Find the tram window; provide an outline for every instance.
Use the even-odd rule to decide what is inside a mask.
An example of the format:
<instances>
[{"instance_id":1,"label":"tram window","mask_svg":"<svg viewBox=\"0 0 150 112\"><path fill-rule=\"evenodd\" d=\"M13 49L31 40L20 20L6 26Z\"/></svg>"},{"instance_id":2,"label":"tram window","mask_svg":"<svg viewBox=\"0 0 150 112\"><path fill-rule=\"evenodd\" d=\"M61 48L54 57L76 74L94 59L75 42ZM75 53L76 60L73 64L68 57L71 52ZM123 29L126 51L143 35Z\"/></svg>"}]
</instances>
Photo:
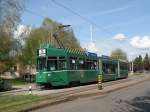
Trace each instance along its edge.
<instances>
[{"instance_id":1,"label":"tram window","mask_svg":"<svg viewBox=\"0 0 150 112\"><path fill-rule=\"evenodd\" d=\"M120 63L120 69L125 69L123 70L127 69L127 64L123 63Z\"/></svg>"},{"instance_id":2,"label":"tram window","mask_svg":"<svg viewBox=\"0 0 150 112\"><path fill-rule=\"evenodd\" d=\"M73 70L77 70L77 58L75 58L71 57L70 60L70 69Z\"/></svg>"},{"instance_id":3,"label":"tram window","mask_svg":"<svg viewBox=\"0 0 150 112\"><path fill-rule=\"evenodd\" d=\"M86 60L86 69L88 69L86 70L91 69L91 64L89 60Z\"/></svg>"},{"instance_id":4,"label":"tram window","mask_svg":"<svg viewBox=\"0 0 150 112\"><path fill-rule=\"evenodd\" d=\"M66 57L59 57L59 69L61 70L65 70L67 66L66 63L67 65L65 58Z\"/></svg>"},{"instance_id":5,"label":"tram window","mask_svg":"<svg viewBox=\"0 0 150 112\"><path fill-rule=\"evenodd\" d=\"M97 62L94 60L86 60L86 69L92 70L96 70L97 68Z\"/></svg>"},{"instance_id":6,"label":"tram window","mask_svg":"<svg viewBox=\"0 0 150 112\"><path fill-rule=\"evenodd\" d=\"M47 65L47 69L48 71L52 71L57 70L57 57L48 57Z\"/></svg>"},{"instance_id":7,"label":"tram window","mask_svg":"<svg viewBox=\"0 0 150 112\"><path fill-rule=\"evenodd\" d=\"M86 60L86 68L87 70L91 69L91 61L90 60Z\"/></svg>"},{"instance_id":8,"label":"tram window","mask_svg":"<svg viewBox=\"0 0 150 112\"><path fill-rule=\"evenodd\" d=\"M93 65L94 70L98 69L97 68L97 62L95 61L94 60Z\"/></svg>"},{"instance_id":9,"label":"tram window","mask_svg":"<svg viewBox=\"0 0 150 112\"><path fill-rule=\"evenodd\" d=\"M79 69L82 70L85 68L85 62L84 61L80 59L79 62Z\"/></svg>"},{"instance_id":10,"label":"tram window","mask_svg":"<svg viewBox=\"0 0 150 112\"><path fill-rule=\"evenodd\" d=\"M37 63L37 69L40 70L46 69L46 58L38 58Z\"/></svg>"},{"instance_id":11,"label":"tram window","mask_svg":"<svg viewBox=\"0 0 150 112\"><path fill-rule=\"evenodd\" d=\"M111 64L110 68L111 66L111 73L116 73L116 66L112 64Z\"/></svg>"},{"instance_id":12,"label":"tram window","mask_svg":"<svg viewBox=\"0 0 150 112\"><path fill-rule=\"evenodd\" d=\"M116 72L116 66L112 64L109 64L103 63L103 72L107 74L112 74Z\"/></svg>"}]
</instances>

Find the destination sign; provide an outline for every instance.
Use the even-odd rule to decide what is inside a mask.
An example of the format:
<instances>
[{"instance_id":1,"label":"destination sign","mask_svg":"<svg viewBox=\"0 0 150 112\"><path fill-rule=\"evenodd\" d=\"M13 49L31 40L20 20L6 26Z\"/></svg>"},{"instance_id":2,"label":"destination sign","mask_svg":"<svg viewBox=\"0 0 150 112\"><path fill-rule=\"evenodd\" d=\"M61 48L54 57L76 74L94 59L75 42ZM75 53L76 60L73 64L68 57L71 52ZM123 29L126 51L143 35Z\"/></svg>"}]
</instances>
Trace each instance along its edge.
<instances>
[{"instance_id":1,"label":"destination sign","mask_svg":"<svg viewBox=\"0 0 150 112\"><path fill-rule=\"evenodd\" d=\"M86 52L86 55L89 56L93 57L97 57L97 54L96 53Z\"/></svg>"},{"instance_id":2,"label":"destination sign","mask_svg":"<svg viewBox=\"0 0 150 112\"><path fill-rule=\"evenodd\" d=\"M46 49L39 49L38 51L38 55L41 56L46 56Z\"/></svg>"}]
</instances>

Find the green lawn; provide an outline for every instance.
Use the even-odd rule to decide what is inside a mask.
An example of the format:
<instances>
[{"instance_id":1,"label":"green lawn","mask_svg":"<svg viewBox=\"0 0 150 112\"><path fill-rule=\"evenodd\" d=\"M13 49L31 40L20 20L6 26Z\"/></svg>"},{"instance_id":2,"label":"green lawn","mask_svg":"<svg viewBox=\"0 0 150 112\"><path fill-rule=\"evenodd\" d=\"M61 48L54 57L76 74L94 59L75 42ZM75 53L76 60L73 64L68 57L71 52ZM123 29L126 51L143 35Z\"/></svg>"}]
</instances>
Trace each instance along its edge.
<instances>
[{"instance_id":1,"label":"green lawn","mask_svg":"<svg viewBox=\"0 0 150 112\"><path fill-rule=\"evenodd\" d=\"M31 104L36 102L37 103L39 101L46 99L46 97L37 96L29 95L19 95L13 96L15 95L11 95L7 96L0 96L0 112L17 112L17 110L19 110L26 107L26 106L30 106Z\"/></svg>"},{"instance_id":2,"label":"green lawn","mask_svg":"<svg viewBox=\"0 0 150 112\"><path fill-rule=\"evenodd\" d=\"M12 84L15 85L24 85L29 84L31 83L21 79L14 79L13 81L12 79Z\"/></svg>"}]
</instances>

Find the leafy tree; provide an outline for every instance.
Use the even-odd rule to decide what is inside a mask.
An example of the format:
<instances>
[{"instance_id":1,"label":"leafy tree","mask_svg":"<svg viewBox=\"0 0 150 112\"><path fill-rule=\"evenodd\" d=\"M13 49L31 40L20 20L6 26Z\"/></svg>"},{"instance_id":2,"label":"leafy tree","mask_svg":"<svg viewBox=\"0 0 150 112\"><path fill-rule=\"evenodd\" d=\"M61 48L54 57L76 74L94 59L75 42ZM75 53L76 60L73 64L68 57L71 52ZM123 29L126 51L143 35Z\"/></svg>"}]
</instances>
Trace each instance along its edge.
<instances>
[{"instance_id":1,"label":"leafy tree","mask_svg":"<svg viewBox=\"0 0 150 112\"><path fill-rule=\"evenodd\" d=\"M42 28L36 28L38 29L33 29L30 34L26 41L26 43L24 47L22 52L22 56L20 57L20 61L21 61L25 64L29 64L29 61L34 64L35 64L35 60L36 52L37 48L41 45L39 44L46 43L47 41L47 39L45 39L49 36L48 35L47 36L48 32Z\"/></svg>"},{"instance_id":2,"label":"leafy tree","mask_svg":"<svg viewBox=\"0 0 150 112\"><path fill-rule=\"evenodd\" d=\"M9 52L11 51L12 44L12 40L13 39L9 38L8 34L5 33L2 29L1 27L0 29L0 47L1 45L0 50L0 74L7 70L8 70L8 69L12 64L13 62L11 57L10 56Z\"/></svg>"},{"instance_id":3,"label":"leafy tree","mask_svg":"<svg viewBox=\"0 0 150 112\"><path fill-rule=\"evenodd\" d=\"M139 56L135 58L134 63L134 71L139 71L143 70L143 65L142 56L140 54Z\"/></svg>"},{"instance_id":4,"label":"leafy tree","mask_svg":"<svg viewBox=\"0 0 150 112\"><path fill-rule=\"evenodd\" d=\"M143 56L139 55L139 62L137 63L142 64L142 57Z\"/></svg>"},{"instance_id":5,"label":"leafy tree","mask_svg":"<svg viewBox=\"0 0 150 112\"><path fill-rule=\"evenodd\" d=\"M14 30L18 24L21 20L21 14L23 10L24 6L24 0L0 0L0 24L3 28L5 32L9 34L9 36L12 35Z\"/></svg>"},{"instance_id":6,"label":"leafy tree","mask_svg":"<svg viewBox=\"0 0 150 112\"><path fill-rule=\"evenodd\" d=\"M19 59L23 62L21 63L28 64L29 62L29 61L34 65L35 63L36 51L38 47L42 44L49 44L53 47L57 47L56 48L60 47L57 42L54 36L63 44L65 48L80 49L80 50L82 49L74 34L72 29L65 29L63 28L59 29L59 26L63 25L61 24L56 22L51 20L51 19L46 18L43 22L42 26L40 28L36 28L32 30L31 31L29 37L27 38L25 46L24 45L22 56L21 55Z\"/></svg>"},{"instance_id":7,"label":"leafy tree","mask_svg":"<svg viewBox=\"0 0 150 112\"><path fill-rule=\"evenodd\" d=\"M139 63L138 61L139 66L139 70L143 70L143 61L141 60L143 60L141 55L139 55Z\"/></svg>"},{"instance_id":8,"label":"leafy tree","mask_svg":"<svg viewBox=\"0 0 150 112\"><path fill-rule=\"evenodd\" d=\"M148 55L147 52L143 60L144 69L147 70L149 70L150 68L150 64Z\"/></svg>"},{"instance_id":9,"label":"leafy tree","mask_svg":"<svg viewBox=\"0 0 150 112\"><path fill-rule=\"evenodd\" d=\"M0 73L2 73L8 70L14 63L14 57L15 59L14 55L15 51L14 53L13 45L15 42L13 38L13 33L17 25L20 21L21 20L20 17L22 11L24 6L23 5L23 1L25 0L0 0Z\"/></svg>"},{"instance_id":10,"label":"leafy tree","mask_svg":"<svg viewBox=\"0 0 150 112\"><path fill-rule=\"evenodd\" d=\"M127 54L123 51L121 49L117 49L113 51L112 50L111 57L114 59L118 59L127 60Z\"/></svg>"},{"instance_id":11,"label":"leafy tree","mask_svg":"<svg viewBox=\"0 0 150 112\"><path fill-rule=\"evenodd\" d=\"M133 62L134 66L133 64L133 68L134 70L132 71L136 72L138 69L139 58L137 57L136 57Z\"/></svg>"},{"instance_id":12,"label":"leafy tree","mask_svg":"<svg viewBox=\"0 0 150 112\"><path fill-rule=\"evenodd\" d=\"M64 26L62 24L54 21L48 18L45 18L41 27L48 31L49 32L48 36L49 35L48 39L52 46L56 47L60 47L59 46L54 37L54 36L58 36L56 38L62 43L65 48L80 49L80 50L82 49L78 41L75 36L72 28L70 28L66 27L66 28L60 26Z\"/></svg>"}]
</instances>

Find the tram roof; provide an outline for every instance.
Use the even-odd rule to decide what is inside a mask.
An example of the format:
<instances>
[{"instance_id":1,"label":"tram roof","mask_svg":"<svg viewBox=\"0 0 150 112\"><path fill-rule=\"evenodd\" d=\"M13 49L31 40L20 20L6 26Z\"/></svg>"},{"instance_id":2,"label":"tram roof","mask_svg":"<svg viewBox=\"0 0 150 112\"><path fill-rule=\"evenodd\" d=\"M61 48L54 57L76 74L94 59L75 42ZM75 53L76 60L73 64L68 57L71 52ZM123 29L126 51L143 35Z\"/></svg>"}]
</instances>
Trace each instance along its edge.
<instances>
[{"instance_id":1,"label":"tram roof","mask_svg":"<svg viewBox=\"0 0 150 112\"><path fill-rule=\"evenodd\" d=\"M65 56L69 57L67 56L72 57L76 57L90 59L97 59L97 54L85 51L81 50L66 48L65 49L59 48L54 48L48 45L43 45L42 47L41 45L39 49L47 49L46 52L47 52L47 56Z\"/></svg>"},{"instance_id":2,"label":"tram roof","mask_svg":"<svg viewBox=\"0 0 150 112\"><path fill-rule=\"evenodd\" d=\"M99 57L103 62L115 64L116 63L118 63L118 61L122 63L127 63L127 61L125 60L117 59L119 60L115 59L110 58L112 57L106 56L102 56L100 57Z\"/></svg>"}]
</instances>

